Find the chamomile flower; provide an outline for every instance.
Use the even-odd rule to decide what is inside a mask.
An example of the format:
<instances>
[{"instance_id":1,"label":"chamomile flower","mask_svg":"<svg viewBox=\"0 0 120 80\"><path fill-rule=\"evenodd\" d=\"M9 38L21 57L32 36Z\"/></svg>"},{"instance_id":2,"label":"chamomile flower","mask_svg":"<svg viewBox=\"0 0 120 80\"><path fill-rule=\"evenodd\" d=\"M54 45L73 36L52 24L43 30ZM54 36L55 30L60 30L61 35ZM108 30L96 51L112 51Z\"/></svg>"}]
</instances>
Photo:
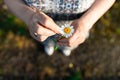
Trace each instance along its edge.
<instances>
[{"instance_id":1,"label":"chamomile flower","mask_svg":"<svg viewBox=\"0 0 120 80\"><path fill-rule=\"evenodd\" d=\"M74 30L73 26L68 25L70 24L66 24L61 26L62 36L66 38L69 38L71 35L72 37L72 35L74 31Z\"/></svg>"}]
</instances>

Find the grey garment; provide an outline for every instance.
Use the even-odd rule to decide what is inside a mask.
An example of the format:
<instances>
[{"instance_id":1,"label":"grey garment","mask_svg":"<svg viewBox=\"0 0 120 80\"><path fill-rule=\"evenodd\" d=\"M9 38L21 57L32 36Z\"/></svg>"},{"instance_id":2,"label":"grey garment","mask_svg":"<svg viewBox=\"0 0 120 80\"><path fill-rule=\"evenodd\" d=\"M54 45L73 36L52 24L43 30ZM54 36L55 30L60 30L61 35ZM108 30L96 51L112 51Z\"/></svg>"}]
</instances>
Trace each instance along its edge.
<instances>
[{"instance_id":1,"label":"grey garment","mask_svg":"<svg viewBox=\"0 0 120 80\"><path fill-rule=\"evenodd\" d=\"M60 26L63 24L70 24L72 20L79 18L81 15L81 13L85 12L88 8L90 8L92 4L93 4L95 0L23 0L27 5L31 7L35 7L35 8L44 12L49 16Z\"/></svg>"}]
</instances>

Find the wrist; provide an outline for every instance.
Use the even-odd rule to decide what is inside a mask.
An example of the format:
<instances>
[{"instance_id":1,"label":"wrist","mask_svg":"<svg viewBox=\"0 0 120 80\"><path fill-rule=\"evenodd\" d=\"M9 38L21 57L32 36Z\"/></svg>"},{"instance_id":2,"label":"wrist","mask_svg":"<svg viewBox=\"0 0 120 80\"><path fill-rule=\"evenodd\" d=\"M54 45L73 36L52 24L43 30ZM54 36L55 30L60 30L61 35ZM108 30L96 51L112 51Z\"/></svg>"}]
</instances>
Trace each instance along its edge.
<instances>
[{"instance_id":1,"label":"wrist","mask_svg":"<svg viewBox=\"0 0 120 80\"><path fill-rule=\"evenodd\" d=\"M81 27L79 28L83 28L81 30L86 32L90 32L89 31L92 27L93 25L89 22L91 21L85 21L87 20L81 18L79 19L78 20Z\"/></svg>"},{"instance_id":2,"label":"wrist","mask_svg":"<svg viewBox=\"0 0 120 80\"><path fill-rule=\"evenodd\" d=\"M30 8L32 9L28 8L26 8L25 13L23 17L23 20L26 24L27 25L29 26L32 21L33 16L37 13L33 10L35 9Z\"/></svg>"}]
</instances>

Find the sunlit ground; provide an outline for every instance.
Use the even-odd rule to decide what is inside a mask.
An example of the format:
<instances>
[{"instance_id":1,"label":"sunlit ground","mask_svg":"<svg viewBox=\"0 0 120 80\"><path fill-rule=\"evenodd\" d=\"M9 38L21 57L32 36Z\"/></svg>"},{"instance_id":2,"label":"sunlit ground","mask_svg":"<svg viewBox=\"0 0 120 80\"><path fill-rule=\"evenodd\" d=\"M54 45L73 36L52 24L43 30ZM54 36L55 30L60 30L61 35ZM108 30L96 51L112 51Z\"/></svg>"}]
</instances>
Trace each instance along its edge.
<instances>
[{"instance_id":1,"label":"sunlit ground","mask_svg":"<svg viewBox=\"0 0 120 80\"><path fill-rule=\"evenodd\" d=\"M32 76L34 78L38 77L39 78L45 80L55 79L56 80L64 80L62 79L69 80L87 80L85 79L92 80L119 80L120 74L120 37L119 39L120 33L120 5L120 1L118 0L110 10L95 24L90 33L90 37L87 39L85 43L81 44L78 48L73 51L70 57L65 57L60 51L56 51L53 56L47 56L44 52L43 47L41 44L30 37L29 32L26 25L25 24L10 13L7 8L2 2L2 0L0 0L0 75L24 76L28 76L28 77Z\"/></svg>"}]
</instances>

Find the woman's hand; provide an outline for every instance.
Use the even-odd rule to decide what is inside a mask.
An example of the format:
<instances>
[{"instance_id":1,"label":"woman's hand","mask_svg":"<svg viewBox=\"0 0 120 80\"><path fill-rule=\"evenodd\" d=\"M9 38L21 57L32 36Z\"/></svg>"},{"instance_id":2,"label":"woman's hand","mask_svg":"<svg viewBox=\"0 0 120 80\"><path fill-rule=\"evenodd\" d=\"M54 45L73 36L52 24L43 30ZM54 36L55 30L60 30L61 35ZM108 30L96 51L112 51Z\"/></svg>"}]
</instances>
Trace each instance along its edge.
<instances>
[{"instance_id":1,"label":"woman's hand","mask_svg":"<svg viewBox=\"0 0 120 80\"><path fill-rule=\"evenodd\" d=\"M32 17L32 18L28 24L29 26L29 30L32 37L38 41L42 42L43 41L47 39L45 38L49 38L48 37L53 35L57 33L57 34L61 34L60 33L59 25L58 27L51 18L42 12L39 12L39 11L35 13Z\"/></svg>"},{"instance_id":2,"label":"woman's hand","mask_svg":"<svg viewBox=\"0 0 120 80\"><path fill-rule=\"evenodd\" d=\"M71 25L74 26L75 31L71 37L69 38L65 38L58 41L58 45L63 46L67 46L72 47L77 46L85 41L86 39L89 35L89 31L86 25L85 26L85 22L84 24L80 19L73 21Z\"/></svg>"},{"instance_id":3,"label":"woman's hand","mask_svg":"<svg viewBox=\"0 0 120 80\"><path fill-rule=\"evenodd\" d=\"M83 16L78 19L79 20L72 21L74 22L70 25L73 25L75 30L74 34L69 38L67 39L63 39L58 42L58 45L65 46L76 46L84 42L87 37L88 37L89 31L98 19L112 6L115 1L116 0L110 0L112 1L106 0L95 0L94 4L86 11L88 12L86 12L82 15Z\"/></svg>"},{"instance_id":4,"label":"woman's hand","mask_svg":"<svg viewBox=\"0 0 120 80\"><path fill-rule=\"evenodd\" d=\"M43 13L38 11L35 10L37 9L34 9L24 4L25 3L21 0L4 0L10 10L19 18L26 23L29 27L28 26L31 35L32 37L41 42L42 41L43 41L48 37L57 33L58 34L60 33L59 28L50 17L49 17Z\"/></svg>"}]
</instances>

